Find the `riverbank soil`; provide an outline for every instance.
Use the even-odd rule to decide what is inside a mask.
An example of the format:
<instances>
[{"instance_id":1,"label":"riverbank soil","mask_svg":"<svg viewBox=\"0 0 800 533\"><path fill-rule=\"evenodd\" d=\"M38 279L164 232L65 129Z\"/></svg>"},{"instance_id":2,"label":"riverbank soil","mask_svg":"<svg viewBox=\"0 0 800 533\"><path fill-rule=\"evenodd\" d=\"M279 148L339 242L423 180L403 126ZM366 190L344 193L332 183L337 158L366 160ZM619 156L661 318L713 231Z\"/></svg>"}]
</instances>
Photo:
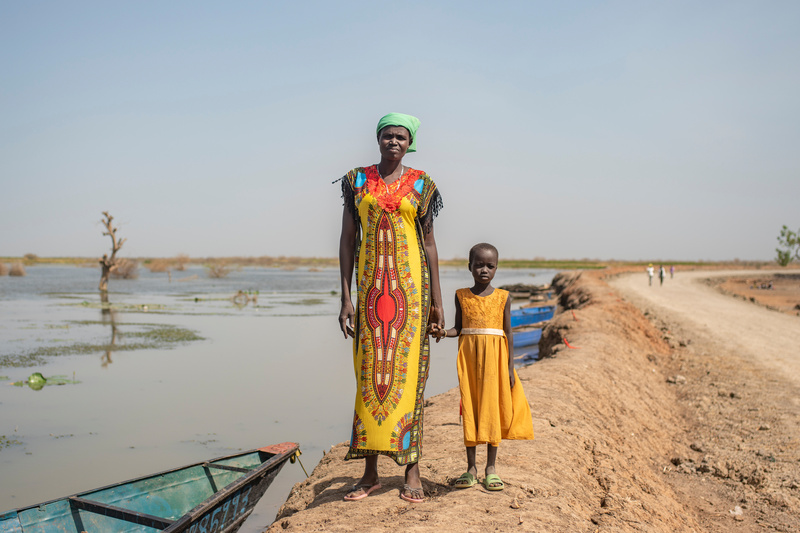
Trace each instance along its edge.
<instances>
[{"instance_id":1,"label":"riverbank soil","mask_svg":"<svg viewBox=\"0 0 800 533\"><path fill-rule=\"evenodd\" d=\"M416 505L399 499L404 470L382 456L379 462L382 487L360 502L346 502L341 499L360 476L364 463L343 461L347 443L333 445L307 480L296 485L268 531L388 531L694 532L799 531L800 457L798 418L800 411L800 320L726 295L700 282L710 273L684 273L660 286L648 287L645 274L615 277L607 284L608 272L560 273L554 280L560 311L545 329L539 346L544 359L519 371L520 383L532 407L535 441L503 441L498 454L498 472L507 485L502 492L490 492L479 485L461 491L452 483L466 468L456 389L426 401L424 450L420 468L427 499ZM479 449L479 466L485 459L485 449Z\"/></svg>"},{"instance_id":2,"label":"riverbank soil","mask_svg":"<svg viewBox=\"0 0 800 533\"><path fill-rule=\"evenodd\" d=\"M759 271L737 272L684 272L660 286L648 286L645 275L629 275L610 280L610 284L645 313L672 349L666 363L667 379L673 383L685 430L678 437L679 452L665 471L665 477L706 531L800 531L800 318L784 314L795 295L800 294L800 277ZM773 280L773 289L759 288L768 282Z\"/></svg>"}]
</instances>

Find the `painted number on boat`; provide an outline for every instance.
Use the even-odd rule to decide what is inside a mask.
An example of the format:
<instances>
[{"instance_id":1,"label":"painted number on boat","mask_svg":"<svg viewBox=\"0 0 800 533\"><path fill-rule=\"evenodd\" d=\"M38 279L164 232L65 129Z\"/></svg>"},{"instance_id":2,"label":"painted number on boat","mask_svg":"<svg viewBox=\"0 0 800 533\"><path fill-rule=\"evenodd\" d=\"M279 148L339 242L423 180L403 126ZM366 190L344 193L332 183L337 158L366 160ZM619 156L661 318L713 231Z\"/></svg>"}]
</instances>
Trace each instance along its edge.
<instances>
[{"instance_id":1,"label":"painted number on boat","mask_svg":"<svg viewBox=\"0 0 800 533\"><path fill-rule=\"evenodd\" d=\"M207 513L197 522L191 526L188 533L216 533L222 531L230 525L241 515L246 513L248 509L248 500L252 485L236 493L223 502L216 506L214 510Z\"/></svg>"}]
</instances>

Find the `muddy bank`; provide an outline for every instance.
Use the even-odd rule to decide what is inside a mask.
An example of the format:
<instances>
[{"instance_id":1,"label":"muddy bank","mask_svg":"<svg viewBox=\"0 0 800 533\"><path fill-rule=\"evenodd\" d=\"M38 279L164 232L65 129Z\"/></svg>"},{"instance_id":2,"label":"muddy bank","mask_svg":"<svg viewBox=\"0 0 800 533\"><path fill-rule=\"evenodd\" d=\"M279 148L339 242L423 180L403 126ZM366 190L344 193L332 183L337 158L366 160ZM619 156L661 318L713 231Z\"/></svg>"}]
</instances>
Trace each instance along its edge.
<instances>
[{"instance_id":1,"label":"muddy bank","mask_svg":"<svg viewBox=\"0 0 800 533\"><path fill-rule=\"evenodd\" d=\"M663 474L680 451L675 444L681 425L674 386L667 382L666 368L671 354L662 334L634 307L620 298L594 272L559 275L553 282L559 292L560 312L544 332L543 360L520 371L520 379L532 408L536 441L504 441L498 456L498 472L506 483L506 491L493 494L478 486L465 490L452 489L452 483L465 469L456 389L429 399L425 411L425 444L421 470L427 498L423 504L410 504L399 499L403 470L382 457L380 463L383 488L360 502L342 502L346 489L361 476L361 462L343 462L346 443L332 447L307 480L296 485L269 531L336 531L397 529L422 531L435 530L483 531L487 530L594 531L697 531L699 526Z\"/></svg>"}]
</instances>

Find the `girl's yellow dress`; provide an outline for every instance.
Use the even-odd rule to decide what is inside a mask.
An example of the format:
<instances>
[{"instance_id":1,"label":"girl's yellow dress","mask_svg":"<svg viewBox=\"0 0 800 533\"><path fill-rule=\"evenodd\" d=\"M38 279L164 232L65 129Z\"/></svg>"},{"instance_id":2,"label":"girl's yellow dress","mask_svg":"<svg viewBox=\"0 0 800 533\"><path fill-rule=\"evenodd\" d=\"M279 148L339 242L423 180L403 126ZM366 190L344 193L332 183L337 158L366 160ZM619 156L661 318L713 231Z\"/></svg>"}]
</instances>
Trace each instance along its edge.
<instances>
[{"instance_id":1,"label":"girl's yellow dress","mask_svg":"<svg viewBox=\"0 0 800 533\"><path fill-rule=\"evenodd\" d=\"M457 290L457 297L462 311L462 328L460 333L457 365L462 406L464 442L467 447L488 443L497 446L502 439L519 440L532 440L534 436L530 408L515 370L516 385L510 388L508 340L503 329L503 318L508 292L497 288L488 297L475 296L469 288Z\"/></svg>"},{"instance_id":2,"label":"girl's yellow dress","mask_svg":"<svg viewBox=\"0 0 800 533\"><path fill-rule=\"evenodd\" d=\"M401 465L418 462L421 452L423 428L423 395L428 374L429 344L426 332L431 302L429 268L423 241L425 228L429 228L442 203L440 195L432 179L422 171L408 168L400 179L387 186L379 175L376 165L353 169L342 180L343 200L361 230L357 244L357 299L353 361L357 386L350 447L345 459L356 459L378 454L387 455Z\"/></svg>"}]
</instances>

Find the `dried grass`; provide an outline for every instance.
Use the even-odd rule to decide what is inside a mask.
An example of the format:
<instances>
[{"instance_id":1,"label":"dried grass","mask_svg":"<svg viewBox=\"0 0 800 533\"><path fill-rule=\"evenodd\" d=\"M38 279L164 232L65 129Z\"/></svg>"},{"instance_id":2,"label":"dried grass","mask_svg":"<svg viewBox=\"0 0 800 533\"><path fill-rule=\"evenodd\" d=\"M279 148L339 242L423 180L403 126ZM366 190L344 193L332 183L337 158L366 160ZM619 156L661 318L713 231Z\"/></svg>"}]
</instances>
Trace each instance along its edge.
<instances>
[{"instance_id":1,"label":"dried grass","mask_svg":"<svg viewBox=\"0 0 800 533\"><path fill-rule=\"evenodd\" d=\"M3 276L8 275L9 270L6 264L2 263L0 263L0 276Z\"/></svg>"},{"instance_id":2,"label":"dried grass","mask_svg":"<svg viewBox=\"0 0 800 533\"><path fill-rule=\"evenodd\" d=\"M111 276L116 279L137 279L139 274L138 272L139 264L136 260L124 258L126 259L119 259L116 263L116 268L112 269Z\"/></svg>"},{"instance_id":3,"label":"dried grass","mask_svg":"<svg viewBox=\"0 0 800 533\"><path fill-rule=\"evenodd\" d=\"M228 276L234 269L233 267L228 265L224 263L214 263L205 265L209 278L224 278Z\"/></svg>"},{"instance_id":4,"label":"dried grass","mask_svg":"<svg viewBox=\"0 0 800 533\"><path fill-rule=\"evenodd\" d=\"M16 276L21 277L26 275L26 272L23 263L17 262L12 265L9 272L9 276Z\"/></svg>"}]
</instances>

